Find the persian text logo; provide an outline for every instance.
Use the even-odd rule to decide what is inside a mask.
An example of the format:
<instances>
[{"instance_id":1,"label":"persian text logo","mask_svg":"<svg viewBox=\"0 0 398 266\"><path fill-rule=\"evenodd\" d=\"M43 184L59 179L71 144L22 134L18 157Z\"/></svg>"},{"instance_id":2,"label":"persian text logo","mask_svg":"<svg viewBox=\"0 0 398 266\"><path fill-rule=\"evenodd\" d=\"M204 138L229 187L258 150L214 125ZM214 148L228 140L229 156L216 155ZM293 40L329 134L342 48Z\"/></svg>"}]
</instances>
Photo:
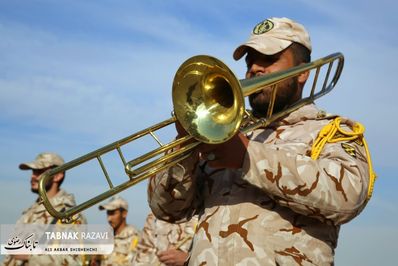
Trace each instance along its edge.
<instances>
[{"instance_id":1,"label":"persian text logo","mask_svg":"<svg viewBox=\"0 0 398 266\"><path fill-rule=\"evenodd\" d=\"M7 241L7 245L4 248L7 250L12 250L25 249L31 251L36 248L39 242L35 239L34 235L36 234L32 233L30 235L22 239L18 236L15 236L11 238Z\"/></svg>"}]
</instances>

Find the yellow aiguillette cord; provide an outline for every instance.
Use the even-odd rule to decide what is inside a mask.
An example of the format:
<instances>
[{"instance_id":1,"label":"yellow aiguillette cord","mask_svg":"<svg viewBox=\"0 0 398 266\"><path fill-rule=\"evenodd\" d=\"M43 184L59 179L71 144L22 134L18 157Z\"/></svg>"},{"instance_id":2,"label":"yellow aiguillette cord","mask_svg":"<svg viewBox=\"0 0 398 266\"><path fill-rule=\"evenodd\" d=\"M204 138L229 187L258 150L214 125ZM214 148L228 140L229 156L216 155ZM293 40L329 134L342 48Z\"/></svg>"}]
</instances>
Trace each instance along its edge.
<instances>
[{"instance_id":1,"label":"yellow aiguillette cord","mask_svg":"<svg viewBox=\"0 0 398 266\"><path fill-rule=\"evenodd\" d=\"M374 187L374 183L377 177L373 170L371 158L367 143L363 135L365 129L363 125L359 123L355 123L350 132L343 130L340 126L341 118L337 117L324 127L321 130L317 137L312 146L311 157L314 161L318 158L323 148L326 143L333 143L343 141L348 141L358 139L364 144L365 149L368 162L368 168L370 176L367 197L367 201L371 198L373 191ZM337 132L341 133L335 137Z\"/></svg>"}]
</instances>

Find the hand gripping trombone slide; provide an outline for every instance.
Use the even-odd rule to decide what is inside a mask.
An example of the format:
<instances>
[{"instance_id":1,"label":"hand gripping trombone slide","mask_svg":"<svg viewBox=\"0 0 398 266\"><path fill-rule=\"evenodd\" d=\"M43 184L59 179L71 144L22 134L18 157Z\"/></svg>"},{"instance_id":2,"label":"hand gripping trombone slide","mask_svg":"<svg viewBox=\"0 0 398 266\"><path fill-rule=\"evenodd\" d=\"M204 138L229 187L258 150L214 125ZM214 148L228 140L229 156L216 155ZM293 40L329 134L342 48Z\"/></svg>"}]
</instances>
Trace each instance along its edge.
<instances>
[{"instance_id":1,"label":"hand gripping trombone slide","mask_svg":"<svg viewBox=\"0 0 398 266\"><path fill-rule=\"evenodd\" d=\"M110 197L187 158L195 147L202 143L215 144L225 142L239 131L247 133L258 128L263 127L326 94L334 88L341 74L344 63L344 56L340 53L335 53L309 63L300 65L286 70L248 79L238 80L231 70L222 62L214 57L202 55L191 57L182 64L176 73L173 83L172 94L174 113L171 118L128 136L48 171L43 174L39 183L39 192L41 200L48 212L65 223L73 221L73 216L94 205ZM69 170L93 159L97 159L109 186L108 190L72 208L58 212L50 202L45 189L46 185L55 174ZM315 71L310 95L301 99L281 112L273 114L273 108L279 83L312 70ZM245 109L245 97L261 90L269 86L272 90L270 104L265 118L254 118ZM151 136L158 142L159 147L139 157L127 162L120 147L147 135ZM103 162L101 156L116 149L124 166L128 180L117 186L113 185ZM162 144L154 132L178 121L189 134L166 144ZM316 91L319 74L324 65L327 69L321 89ZM334 73L329 82L332 69L334 69ZM337 60L337 66L333 68L333 65ZM248 119L251 123L245 123Z\"/></svg>"}]
</instances>

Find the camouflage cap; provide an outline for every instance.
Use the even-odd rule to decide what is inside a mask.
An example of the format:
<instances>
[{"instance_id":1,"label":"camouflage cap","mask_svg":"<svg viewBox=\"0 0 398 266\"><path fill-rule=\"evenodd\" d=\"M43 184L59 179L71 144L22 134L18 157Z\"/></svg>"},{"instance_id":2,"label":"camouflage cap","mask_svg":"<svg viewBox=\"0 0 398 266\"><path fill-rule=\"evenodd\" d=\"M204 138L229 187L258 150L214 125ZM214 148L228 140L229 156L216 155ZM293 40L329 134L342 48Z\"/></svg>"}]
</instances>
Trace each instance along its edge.
<instances>
[{"instance_id":1,"label":"camouflage cap","mask_svg":"<svg viewBox=\"0 0 398 266\"><path fill-rule=\"evenodd\" d=\"M304 26L288 18L269 18L257 24L254 28L247 42L236 48L233 54L234 59L238 60L247 53L248 48L252 48L265 55L272 55L280 52L285 49L294 42L301 44L311 51L312 49L310 37Z\"/></svg>"},{"instance_id":2,"label":"camouflage cap","mask_svg":"<svg viewBox=\"0 0 398 266\"><path fill-rule=\"evenodd\" d=\"M105 204L99 205L99 210L111 210L109 211L115 210L121 208L128 210L128 202L119 196L114 196Z\"/></svg>"},{"instance_id":3,"label":"camouflage cap","mask_svg":"<svg viewBox=\"0 0 398 266\"><path fill-rule=\"evenodd\" d=\"M34 161L30 162L22 163L18 167L22 170L28 170L33 169L38 170L46 168L53 166L59 166L63 164L64 164L64 159L59 155L55 153L48 152L44 152L37 155Z\"/></svg>"}]
</instances>

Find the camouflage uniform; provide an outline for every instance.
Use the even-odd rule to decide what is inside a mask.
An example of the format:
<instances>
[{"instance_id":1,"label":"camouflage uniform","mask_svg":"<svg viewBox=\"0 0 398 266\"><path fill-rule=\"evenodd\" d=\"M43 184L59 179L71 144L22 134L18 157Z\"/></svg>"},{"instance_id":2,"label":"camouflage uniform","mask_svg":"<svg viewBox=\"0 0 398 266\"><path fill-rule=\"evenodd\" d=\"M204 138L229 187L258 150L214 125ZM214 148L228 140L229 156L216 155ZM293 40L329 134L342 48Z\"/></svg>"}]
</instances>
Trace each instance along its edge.
<instances>
[{"instance_id":1,"label":"camouflage uniform","mask_svg":"<svg viewBox=\"0 0 398 266\"><path fill-rule=\"evenodd\" d=\"M145 265L149 266L156 265L162 265L158 259L157 253L172 248L177 248L182 251L188 252L194 232L197 221L196 217L185 223L176 224L168 223L158 219L151 213L147 217L144 227L142 237L137 246L137 255L135 258L133 265Z\"/></svg>"},{"instance_id":2,"label":"camouflage uniform","mask_svg":"<svg viewBox=\"0 0 398 266\"><path fill-rule=\"evenodd\" d=\"M229 169L211 169L202 161L197 164L190 158L151 179L148 190L150 206L157 217L170 221L185 221L195 213L201 214L194 239L189 265L329 265L333 263L340 225L353 219L364 207L367 201L369 178L368 160L363 143L359 140L344 141L325 144L318 159L314 160L310 157L312 145L318 134L335 116L325 116L312 103L299 109L264 129L257 129L248 136L250 140L242 168L237 170ZM346 131L350 132L354 122L343 118L340 126Z\"/></svg>"},{"instance_id":3,"label":"camouflage uniform","mask_svg":"<svg viewBox=\"0 0 398 266\"><path fill-rule=\"evenodd\" d=\"M3 262L3 265L7 266L16 265L30 265L28 266L37 265L82 265L82 260L81 256L77 255L31 255L28 261L26 262L19 260L14 259L13 256L7 256ZM36 201L31 207L25 210L20 218L17 222L17 224L30 224L34 223L39 224L53 224L57 223L57 219L51 216L46 210L43 204L40 204ZM75 201L73 195L68 193L61 189L55 196L50 199L50 201L56 210L66 209L75 206ZM85 222L83 217L82 221Z\"/></svg>"},{"instance_id":4,"label":"camouflage uniform","mask_svg":"<svg viewBox=\"0 0 398 266\"><path fill-rule=\"evenodd\" d=\"M114 247L113 252L109 255L104 255L101 261L101 266L122 265L131 265L133 259L134 259L136 252L136 248L139 237L139 233L134 227L130 225L126 225L120 233L114 237Z\"/></svg>"}]
</instances>

